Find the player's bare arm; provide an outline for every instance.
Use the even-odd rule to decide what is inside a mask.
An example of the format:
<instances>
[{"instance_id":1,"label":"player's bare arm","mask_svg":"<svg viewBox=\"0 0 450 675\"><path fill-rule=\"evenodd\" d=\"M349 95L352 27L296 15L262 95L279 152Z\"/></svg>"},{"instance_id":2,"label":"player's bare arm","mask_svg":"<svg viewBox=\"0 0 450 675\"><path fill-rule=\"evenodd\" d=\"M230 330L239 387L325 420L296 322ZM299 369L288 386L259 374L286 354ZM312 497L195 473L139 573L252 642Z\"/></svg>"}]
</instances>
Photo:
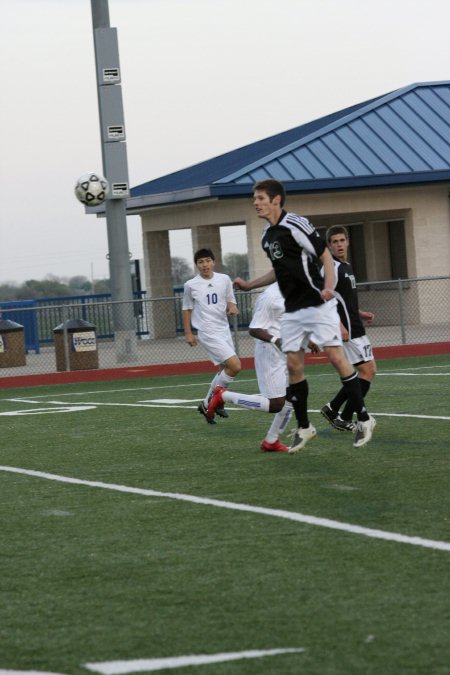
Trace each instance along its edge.
<instances>
[{"instance_id":1,"label":"player's bare arm","mask_svg":"<svg viewBox=\"0 0 450 675\"><path fill-rule=\"evenodd\" d=\"M323 300L328 301L334 297L334 290L336 283L336 275L334 262L330 252L328 248L325 248L320 258L323 266L324 272L324 287L321 292L321 296Z\"/></svg>"},{"instance_id":2,"label":"player's bare arm","mask_svg":"<svg viewBox=\"0 0 450 675\"><path fill-rule=\"evenodd\" d=\"M349 338L349 333L345 326L341 322L340 326L340 329L341 335L343 342L348 342Z\"/></svg>"},{"instance_id":3,"label":"player's bare arm","mask_svg":"<svg viewBox=\"0 0 450 675\"><path fill-rule=\"evenodd\" d=\"M279 349L281 349L281 338L273 336L270 332L265 329L261 328L249 328L249 335L264 342L269 342L275 345Z\"/></svg>"},{"instance_id":4,"label":"player's bare arm","mask_svg":"<svg viewBox=\"0 0 450 675\"><path fill-rule=\"evenodd\" d=\"M361 319L367 323L370 326L373 322L375 317L374 313L366 311L359 310L359 314Z\"/></svg>"},{"instance_id":5,"label":"player's bare arm","mask_svg":"<svg viewBox=\"0 0 450 675\"><path fill-rule=\"evenodd\" d=\"M318 345L315 343L311 341L308 344L308 348L311 352L312 354L316 355L320 354L321 351Z\"/></svg>"},{"instance_id":6,"label":"player's bare arm","mask_svg":"<svg viewBox=\"0 0 450 675\"><path fill-rule=\"evenodd\" d=\"M234 302L228 301L227 303L227 307L226 311L227 315L231 316L235 316L239 315L239 310L237 306Z\"/></svg>"},{"instance_id":7,"label":"player's bare arm","mask_svg":"<svg viewBox=\"0 0 450 675\"><path fill-rule=\"evenodd\" d=\"M191 316L192 310L188 309L182 310L183 323L185 335L185 339L188 344L192 347L194 347L198 344L196 336L192 333L191 322Z\"/></svg>"},{"instance_id":8,"label":"player's bare arm","mask_svg":"<svg viewBox=\"0 0 450 675\"><path fill-rule=\"evenodd\" d=\"M252 280L246 281L239 277L235 278L233 283L236 288L247 291L266 286L276 281L275 273L273 269L268 271L268 272L261 276Z\"/></svg>"}]
</instances>

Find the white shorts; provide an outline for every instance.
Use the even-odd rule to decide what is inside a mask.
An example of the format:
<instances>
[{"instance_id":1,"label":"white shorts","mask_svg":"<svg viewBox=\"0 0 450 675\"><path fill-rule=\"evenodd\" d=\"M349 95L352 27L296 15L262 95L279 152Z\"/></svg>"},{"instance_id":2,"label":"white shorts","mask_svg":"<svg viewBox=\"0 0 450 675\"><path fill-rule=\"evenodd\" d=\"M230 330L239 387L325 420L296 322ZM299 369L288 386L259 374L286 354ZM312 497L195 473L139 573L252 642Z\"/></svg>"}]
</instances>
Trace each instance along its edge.
<instances>
[{"instance_id":1,"label":"white shorts","mask_svg":"<svg viewBox=\"0 0 450 675\"><path fill-rule=\"evenodd\" d=\"M288 383L288 377L286 361L286 357L274 344L257 340L255 346L255 350L254 354L255 360L255 366L259 390L264 397L271 399L285 397Z\"/></svg>"},{"instance_id":2,"label":"white shorts","mask_svg":"<svg viewBox=\"0 0 450 675\"><path fill-rule=\"evenodd\" d=\"M293 312L287 312L282 315L281 322L281 335L283 352L296 352L300 349L306 349L310 340L321 348L329 346L343 346L340 329L340 321L337 309L337 301L333 299L320 305L301 309Z\"/></svg>"},{"instance_id":3,"label":"white shorts","mask_svg":"<svg viewBox=\"0 0 450 675\"><path fill-rule=\"evenodd\" d=\"M199 342L206 351L210 360L212 361L215 366L223 363L236 354L236 352L230 330L218 334L212 335L198 331L197 337Z\"/></svg>"},{"instance_id":4,"label":"white shorts","mask_svg":"<svg viewBox=\"0 0 450 675\"><path fill-rule=\"evenodd\" d=\"M372 345L367 335L362 336L343 343L344 349L349 360L352 365L373 360Z\"/></svg>"}]
</instances>

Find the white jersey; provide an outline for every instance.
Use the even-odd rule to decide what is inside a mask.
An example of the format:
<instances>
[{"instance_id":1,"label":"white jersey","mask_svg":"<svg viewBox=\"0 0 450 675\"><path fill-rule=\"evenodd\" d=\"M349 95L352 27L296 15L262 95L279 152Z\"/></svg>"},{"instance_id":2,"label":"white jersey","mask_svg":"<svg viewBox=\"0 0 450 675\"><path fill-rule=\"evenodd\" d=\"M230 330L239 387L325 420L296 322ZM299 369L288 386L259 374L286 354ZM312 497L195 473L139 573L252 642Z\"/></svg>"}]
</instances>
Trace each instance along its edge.
<instances>
[{"instance_id":1,"label":"white jersey","mask_svg":"<svg viewBox=\"0 0 450 675\"><path fill-rule=\"evenodd\" d=\"M277 398L285 396L288 379L286 357L274 344L255 339L255 367L260 393L267 398ZM280 337L280 320L285 311L284 299L279 289L278 283L274 282L263 293L258 296L249 328L259 328L267 330L273 336Z\"/></svg>"},{"instance_id":2,"label":"white jersey","mask_svg":"<svg viewBox=\"0 0 450 675\"><path fill-rule=\"evenodd\" d=\"M227 314L227 302L237 303L235 297L231 280L229 276L225 274L214 272L211 279L205 279L198 275L184 284L184 290L182 310L192 310L191 321L193 327L205 334L216 335L221 331L229 331L229 326Z\"/></svg>"},{"instance_id":3,"label":"white jersey","mask_svg":"<svg viewBox=\"0 0 450 675\"><path fill-rule=\"evenodd\" d=\"M277 281L269 286L263 293L259 295L256 301L253 316L249 328L261 328L267 330L272 336L280 337L280 323L281 317L285 310L284 298L282 297Z\"/></svg>"}]
</instances>

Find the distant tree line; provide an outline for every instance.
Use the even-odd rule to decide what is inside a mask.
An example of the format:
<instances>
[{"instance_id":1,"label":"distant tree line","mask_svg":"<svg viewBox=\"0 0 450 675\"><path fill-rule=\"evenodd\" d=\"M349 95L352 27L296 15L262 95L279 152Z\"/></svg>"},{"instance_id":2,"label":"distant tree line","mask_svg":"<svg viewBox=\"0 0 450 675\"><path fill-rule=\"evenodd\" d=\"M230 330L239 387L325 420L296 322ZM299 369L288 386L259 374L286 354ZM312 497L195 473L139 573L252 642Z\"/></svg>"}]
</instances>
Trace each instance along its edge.
<instances>
[{"instance_id":1,"label":"distant tree line","mask_svg":"<svg viewBox=\"0 0 450 675\"><path fill-rule=\"evenodd\" d=\"M84 295L110 293L110 279L89 280L86 276L79 275L68 278L48 274L43 280L30 279L18 285L11 282L0 283L0 300L6 301L15 300L27 300L43 298L64 297L76 295ZM222 270L232 278L237 276L248 277L248 258L246 254L229 253L224 256ZM172 257L171 262L173 286L179 286L197 273L185 258L177 257Z\"/></svg>"},{"instance_id":2,"label":"distant tree line","mask_svg":"<svg viewBox=\"0 0 450 675\"><path fill-rule=\"evenodd\" d=\"M77 295L85 295L95 293L110 293L110 284L108 279L90 280L86 276L78 275L70 278L60 277L53 275L47 275L43 280L30 279L20 284L6 283L0 284L0 300L6 301L11 300L34 299L49 297L63 297Z\"/></svg>"}]
</instances>

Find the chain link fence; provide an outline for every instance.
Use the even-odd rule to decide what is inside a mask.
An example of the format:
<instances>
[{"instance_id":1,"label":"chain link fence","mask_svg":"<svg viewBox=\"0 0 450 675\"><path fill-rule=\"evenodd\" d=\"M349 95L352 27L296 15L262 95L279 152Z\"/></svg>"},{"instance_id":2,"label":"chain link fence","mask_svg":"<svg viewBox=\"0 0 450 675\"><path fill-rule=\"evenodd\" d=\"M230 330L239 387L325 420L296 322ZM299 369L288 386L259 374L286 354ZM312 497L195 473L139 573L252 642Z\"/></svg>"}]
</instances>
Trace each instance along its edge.
<instances>
[{"instance_id":1,"label":"chain link fence","mask_svg":"<svg viewBox=\"0 0 450 675\"><path fill-rule=\"evenodd\" d=\"M162 298L142 298L128 302L114 302L97 297L80 301L64 299L59 304L39 305L27 300L11 308L11 303L0 303L0 376L26 375L61 371L172 364L208 360L201 346L192 348L184 340L182 320L182 292L176 292L174 296ZM414 279L358 284L360 309L375 312L375 323L367 331L374 347L450 341L450 277L423 277ZM247 331L258 292L236 293L240 314L233 320L232 327L237 353L241 358L253 356L254 342Z\"/></svg>"}]
</instances>

